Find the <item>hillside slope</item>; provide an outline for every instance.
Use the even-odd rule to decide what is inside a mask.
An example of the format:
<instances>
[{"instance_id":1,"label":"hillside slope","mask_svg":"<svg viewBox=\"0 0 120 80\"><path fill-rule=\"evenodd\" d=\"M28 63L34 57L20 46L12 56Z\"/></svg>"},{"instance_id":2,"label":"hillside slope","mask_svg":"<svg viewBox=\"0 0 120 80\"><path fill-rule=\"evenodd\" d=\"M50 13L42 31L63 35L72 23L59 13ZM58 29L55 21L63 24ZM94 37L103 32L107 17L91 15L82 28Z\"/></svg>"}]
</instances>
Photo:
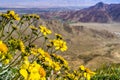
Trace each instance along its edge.
<instances>
[{"instance_id":1,"label":"hillside slope","mask_svg":"<svg viewBox=\"0 0 120 80\"><path fill-rule=\"evenodd\" d=\"M65 23L61 23L61 21L55 20L50 20L46 21L42 20L38 23L45 25L53 31L53 33L57 33L62 34L64 38L67 42L68 47L68 51L62 54L59 55L61 55L67 59L72 67L75 68L79 66L81 64L83 64L90 68L95 69L103 65L103 64L120 63L119 61L120 59L120 50L119 52L120 46L120 40L112 33L106 30L100 30L89 28L85 27L87 26L79 25L74 25L70 26L70 25Z\"/></svg>"}]
</instances>

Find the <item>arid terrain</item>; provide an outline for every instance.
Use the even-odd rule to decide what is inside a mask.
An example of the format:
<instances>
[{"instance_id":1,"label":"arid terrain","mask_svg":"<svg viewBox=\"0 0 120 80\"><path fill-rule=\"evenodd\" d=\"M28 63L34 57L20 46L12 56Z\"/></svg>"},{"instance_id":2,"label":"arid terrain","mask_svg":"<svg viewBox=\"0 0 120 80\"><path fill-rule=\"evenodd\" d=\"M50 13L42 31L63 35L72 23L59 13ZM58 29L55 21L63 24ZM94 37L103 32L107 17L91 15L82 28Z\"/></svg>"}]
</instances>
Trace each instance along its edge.
<instances>
[{"instance_id":1,"label":"arid terrain","mask_svg":"<svg viewBox=\"0 0 120 80\"><path fill-rule=\"evenodd\" d=\"M100 67L101 63L102 64L108 63L106 64L113 63L119 63L120 54L119 50L120 44L120 38L119 40L120 34L119 35L120 31L120 23L74 23L69 25L74 26L85 26L83 27L89 30L91 30L89 31L91 32L87 31L88 35L86 35L90 37L89 38L88 40L86 36L80 36L79 38L80 42L83 42L78 46L81 46L81 48L79 48L79 57L80 61L82 59L84 59L85 62L85 60L85 58L87 62L83 63L87 65L86 66L95 68ZM85 51L81 51L82 49L86 49ZM92 36L89 35L92 33ZM83 39L83 37L85 38L87 39Z\"/></svg>"},{"instance_id":2,"label":"arid terrain","mask_svg":"<svg viewBox=\"0 0 120 80\"><path fill-rule=\"evenodd\" d=\"M107 30L111 32L120 32L120 23L113 22L109 23L84 23L80 22L78 23L73 23L69 25L74 26L81 26L79 25L85 26L85 27L94 29L99 30Z\"/></svg>"},{"instance_id":3,"label":"arid terrain","mask_svg":"<svg viewBox=\"0 0 120 80\"><path fill-rule=\"evenodd\" d=\"M71 66L71 67L76 68L80 65L82 64L94 70L100 67L104 66L104 64L110 65L109 64L115 63L119 64L120 62L120 41L119 34L115 33L116 32L120 32L120 23L73 23L71 24L63 23L60 21L54 20L50 20L46 21L42 20L41 21L37 23L40 23L47 26L49 28L55 33L59 33L63 35L64 39L67 41L68 49L65 53L59 54L66 58L69 62Z\"/></svg>"}]
</instances>

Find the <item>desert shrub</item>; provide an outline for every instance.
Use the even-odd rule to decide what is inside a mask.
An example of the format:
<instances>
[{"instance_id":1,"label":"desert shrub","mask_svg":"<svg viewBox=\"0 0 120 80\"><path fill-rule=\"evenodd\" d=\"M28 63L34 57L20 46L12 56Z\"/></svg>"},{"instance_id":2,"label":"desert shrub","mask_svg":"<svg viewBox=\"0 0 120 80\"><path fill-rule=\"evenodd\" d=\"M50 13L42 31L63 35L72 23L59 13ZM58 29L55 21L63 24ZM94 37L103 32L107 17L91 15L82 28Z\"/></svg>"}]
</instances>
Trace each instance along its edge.
<instances>
[{"instance_id":1,"label":"desert shrub","mask_svg":"<svg viewBox=\"0 0 120 80\"><path fill-rule=\"evenodd\" d=\"M58 53L61 53L67 50L67 46L65 41L61 35L59 34L55 34L54 37L55 38L48 36L52 34L52 33L53 32L43 25L35 26L34 23L40 19L39 15L34 14L30 14L24 15L20 17L18 14L13 11L7 11L7 13L4 13L0 14L0 80L86 80L84 79L90 80L93 75L95 75L95 73L81 65L78 70L73 70L68 66L68 62L61 56L58 55ZM37 41L38 43L35 42Z\"/></svg>"}]
</instances>

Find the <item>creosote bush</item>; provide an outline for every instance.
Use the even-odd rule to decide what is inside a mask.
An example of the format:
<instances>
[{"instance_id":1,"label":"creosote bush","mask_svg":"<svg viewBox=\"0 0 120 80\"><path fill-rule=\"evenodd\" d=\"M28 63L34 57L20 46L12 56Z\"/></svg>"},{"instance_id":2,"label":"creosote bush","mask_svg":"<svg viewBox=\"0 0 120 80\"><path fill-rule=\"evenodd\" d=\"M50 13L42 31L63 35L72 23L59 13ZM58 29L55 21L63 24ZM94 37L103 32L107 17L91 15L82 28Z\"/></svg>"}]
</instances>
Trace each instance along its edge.
<instances>
[{"instance_id":1,"label":"creosote bush","mask_svg":"<svg viewBox=\"0 0 120 80\"><path fill-rule=\"evenodd\" d=\"M56 33L54 39L49 37L52 33L53 32L43 25L39 25L39 27L35 26L34 27L34 23L40 19L39 15L34 14L22 15L21 17L16 13L13 11L7 11L7 13L4 13L0 14L0 80L88 80L92 79L90 78L95 75L95 72L92 71L82 65L80 66L78 70L72 70L68 65L68 63L62 56L58 55L58 53L66 51L68 49L65 41L61 35ZM35 44L36 39L37 40L41 43L37 43L40 45ZM40 46L40 47L37 46L41 45Z\"/></svg>"}]
</instances>

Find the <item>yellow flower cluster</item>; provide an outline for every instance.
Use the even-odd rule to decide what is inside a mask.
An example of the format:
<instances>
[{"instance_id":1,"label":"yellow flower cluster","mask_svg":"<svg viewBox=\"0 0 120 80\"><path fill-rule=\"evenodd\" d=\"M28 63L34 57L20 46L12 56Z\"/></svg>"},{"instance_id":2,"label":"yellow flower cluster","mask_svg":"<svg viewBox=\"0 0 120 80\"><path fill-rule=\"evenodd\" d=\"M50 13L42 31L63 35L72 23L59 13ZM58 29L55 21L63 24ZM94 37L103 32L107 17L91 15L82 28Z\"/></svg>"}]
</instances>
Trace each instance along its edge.
<instances>
[{"instance_id":1,"label":"yellow flower cluster","mask_svg":"<svg viewBox=\"0 0 120 80\"><path fill-rule=\"evenodd\" d=\"M65 76L66 74L65 79L68 80L91 80L91 77L95 75L96 73L87 68L85 68L82 64L79 68L79 69L72 71L65 71Z\"/></svg>"},{"instance_id":2,"label":"yellow flower cluster","mask_svg":"<svg viewBox=\"0 0 120 80\"><path fill-rule=\"evenodd\" d=\"M88 80L90 80L92 78L90 77L96 74L96 73L87 68L86 68L82 65L78 68L80 68L81 71L82 69L84 77Z\"/></svg>"},{"instance_id":3,"label":"yellow flower cluster","mask_svg":"<svg viewBox=\"0 0 120 80\"><path fill-rule=\"evenodd\" d=\"M30 50L31 54L36 55L38 54L38 49L34 48L31 48L31 52Z\"/></svg>"},{"instance_id":4,"label":"yellow flower cluster","mask_svg":"<svg viewBox=\"0 0 120 80\"><path fill-rule=\"evenodd\" d=\"M45 68L43 68L38 64L36 62L32 63L29 62L27 57L26 56L23 64L21 67L20 72L20 73L24 78L26 80L46 80L46 79L45 76L46 78L46 73L44 69Z\"/></svg>"},{"instance_id":5,"label":"yellow flower cluster","mask_svg":"<svg viewBox=\"0 0 120 80\"><path fill-rule=\"evenodd\" d=\"M4 17L8 19L20 20L20 18L18 14L17 14L12 10L10 11L6 12L8 13L2 14L2 17Z\"/></svg>"},{"instance_id":6,"label":"yellow flower cluster","mask_svg":"<svg viewBox=\"0 0 120 80\"><path fill-rule=\"evenodd\" d=\"M13 58L12 54L10 53L5 54L7 55L2 55L2 57L3 61L1 61L5 64L9 64L10 62Z\"/></svg>"},{"instance_id":7,"label":"yellow flower cluster","mask_svg":"<svg viewBox=\"0 0 120 80\"><path fill-rule=\"evenodd\" d=\"M60 71L61 67L59 62L52 62L52 68L56 71Z\"/></svg>"},{"instance_id":8,"label":"yellow flower cluster","mask_svg":"<svg viewBox=\"0 0 120 80\"><path fill-rule=\"evenodd\" d=\"M61 67L65 67L65 68L69 69L68 64L68 63L64 58L59 55L53 54L51 54L51 56L55 61L59 62L59 63Z\"/></svg>"},{"instance_id":9,"label":"yellow flower cluster","mask_svg":"<svg viewBox=\"0 0 120 80\"><path fill-rule=\"evenodd\" d=\"M53 59L52 61L51 57L48 52L46 52L41 48L36 49L38 48L31 48L30 52L32 52L30 53L36 56L40 56L38 57L40 62L40 63L52 68L55 68L55 70L57 66L56 66L54 61L53 63Z\"/></svg>"},{"instance_id":10,"label":"yellow flower cluster","mask_svg":"<svg viewBox=\"0 0 120 80\"><path fill-rule=\"evenodd\" d=\"M54 61L52 59L50 54L49 56L49 53L44 51L42 48L37 48L39 49L32 48L31 51L31 53L35 55L39 55L39 58L40 62L46 66L47 66L51 68L56 71L59 71L63 65L60 64L60 62Z\"/></svg>"},{"instance_id":11,"label":"yellow flower cluster","mask_svg":"<svg viewBox=\"0 0 120 80\"><path fill-rule=\"evenodd\" d=\"M0 39L0 58L4 64L8 64L12 58L12 56L9 52L8 54L8 49L6 45L7 44L4 44Z\"/></svg>"},{"instance_id":12,"label":"yellow flower cluster","mask_svg":"<svg viewBox=\"0 0 120 80\"><path fill-rule=\"evenodd\" d=\"M63 52L67 50L68 48L66 43L60 34L55 34L55 38L49 39L49 37L48 35L52 33L48 28L42 25L38 27L34 25L34 22L40 19L39 15L33 14L28 15L24 15L20 18L18 14L17 14L13 11L8 11L7 13L3 14L0 15L0 24L2 28L0 29L0 79L4 80L6 77L9 78L11 79L9 80L14 80L18 79L23 80L65 80L76 80L85 79L90 80L91 76L93 76L95 73L88 69L83 66L79 66L81 67L77 70L73 70L69 68L68 63L63 57L55 53L63 51L61 52ZM36 45L36 43L38 40L42 40L41 41L39 44L41 45ZM26 28L22 28L23 25ZM13 34L11 33L15 33L15 37ZM15 20L19 20L19 21L16 22ZM3 38L4 42L4 44L2 40ZM2 35L5 34L5 36ZM6 32L7 30L7 34Z\"/></svg>"},{"instance_id":13,"label":"yellow flower cluster","mask_svg":"<svg viewBox=\"0 0 120 80\"><path fill-rule=\"evenodd\" d=\"M60 50L61 51L63 52L67 50L68 48L66 42L66 40L65 42L60 34L55 34L56 38L57 39L49 40L51 44L48 45L50 46L54 46L56 51Z\"/></svg>"},{"instance_id":14,"label":"yellow flower cluster","mask_svg":"<svg viewBox=\"0 0 120 80\"><path fill-rule=\"evenodd\" d=\"M65 79L68 80L87 80L82 78L81 79L82 75L79 71L80 70L73 70L75 71L70 72L72 71L67 72L69 71L65 71L66 76Z\"/></svg>"},{"instance_id":15,"label":"yellow flower cluster","mask_svg":"<svg viewBox=\"0 0 120 80\"><path fill-rule=\"evenodd\" d=\"M11 38L8 42L12 49L15 50L16 49L17 51L17 49L21 51L23 53L25 53L25 46L22 40L12 39Z\"/></svg>"},{"instance_id":16,"label":"yellow flower cluster","mask_svg":"<svg viewBox=\"0 0 120 80\"><path fill-rule=\"evenodd\" d=\"M49 67L50 67L55 70L58 71L61 69L60 63L53 61L51 57L48 52L46 52L40 48L39 47L38 52L42 55L39 56L39 60L43 62L43 64L48 66Z\"/></svg>"},{"instance_id":17,"label":"yellow flower cluster","mask_svg":"<svg viewBox=\"0 0 120 80\"><path fill-rule=\"evenodd\" d=\"M42 26L39 26L41 34L42 32L44 36L45 36L52 33L51 30L47 29L46 27L41 25Z\"/></svg>"},{"instance_id":18,"label":"yellow flower cluster","mask_svg":"<svg viewBox=\"0 0 120 80\"><path fill-rule=\"evenodd\" d=\"M56 50L61 50L63 52L67 50L67 47L66 42L60 39L53 39L55 40L50 40L51 44L52 43Z\"/></svg>"},{"instance_id":19,"label":"yellow flower cluster","mask_svg":"<svg viewBox=\"0 0 120 80\"><path fill-rule=\"evenodd\" d=\"M35 55L39 55L45 57L45 53L47 53L41 48L31 48L30 51L31 54Z\"/></svg>"}]
</instances>

